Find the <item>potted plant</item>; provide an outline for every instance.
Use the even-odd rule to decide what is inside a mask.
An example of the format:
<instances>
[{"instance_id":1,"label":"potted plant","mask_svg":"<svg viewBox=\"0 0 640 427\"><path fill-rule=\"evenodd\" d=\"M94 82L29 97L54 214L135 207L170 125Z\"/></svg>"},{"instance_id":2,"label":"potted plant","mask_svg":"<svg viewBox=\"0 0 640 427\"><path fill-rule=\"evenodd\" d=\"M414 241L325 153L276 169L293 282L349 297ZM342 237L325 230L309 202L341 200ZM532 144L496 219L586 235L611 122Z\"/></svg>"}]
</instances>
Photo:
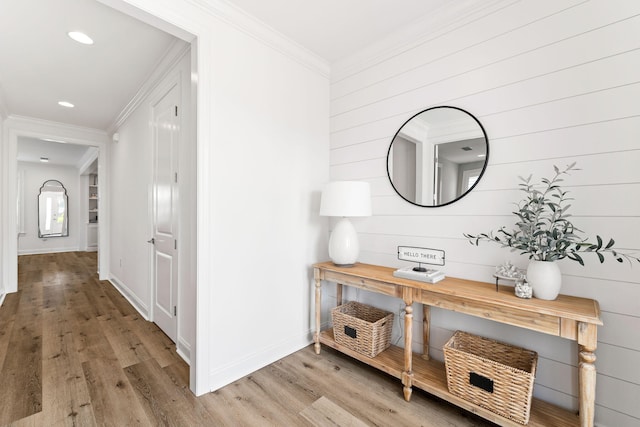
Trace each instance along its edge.
<instances>
[{"instance_id":1,"label":"potted plant","mask_svg":"<svg viewBox=\"0 0 640 427\"><path fill-rule=\"evenodd\" d=\"M563 181L562 176L577 169L574 163L561 170L554 165L555 174L552 179L542 178L539 183L531 183L532 175L527 178L519 177L521 181L519 187L526 197L517 204L515 229L509 230L502 226L497 232L482 233L477 235L464 234L471 244L478 245L480 241L493 242L527 255L531 261L527 269L527 279L533 288L534 296L538 298L552 300L556 298L560 290L561 280L560 270L555 261L566 258L584 265L583 253L594 253L602 264L605 260L605 255L610 255L619 262L634 260L640 262L640 258L620 252L614 248L615 242L612 238L606 243L598 234L595 241L589 241L581 236L582 231L572 224L569 212L571 197L558 185Z\"/></svg>"}]
</instances>

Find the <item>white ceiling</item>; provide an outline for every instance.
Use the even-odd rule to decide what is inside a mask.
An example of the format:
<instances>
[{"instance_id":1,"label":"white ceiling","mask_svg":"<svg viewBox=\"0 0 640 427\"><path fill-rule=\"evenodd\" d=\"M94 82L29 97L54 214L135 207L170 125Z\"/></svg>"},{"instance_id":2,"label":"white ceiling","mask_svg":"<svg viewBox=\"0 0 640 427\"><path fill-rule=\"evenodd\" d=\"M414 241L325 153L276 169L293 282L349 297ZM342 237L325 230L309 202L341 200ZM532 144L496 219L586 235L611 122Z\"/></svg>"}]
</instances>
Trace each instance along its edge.
<instances>
[{"instance_id":1,"label":"white ceiling","mask_svg":"<svg viewBox=\"0 0 640 427\"><path fill-rule=\"evenodd\" d=\"M18 150L17 161L39 163L41 157L45 157L49 159L48 165L52 165L69 166L79 168L87 159L89 150L97 154L97 148L74 144L46 141L40 139L20 136L18 139Z\"/></svg>"},{"instance_id":2,"label":"white ceiling","mask_svg":"<svg viewBox=\"0 0 640 427\"><path fill-rule=\"evenodd\" d=\"M172 36L93 0L0 0L0 26L2 33L0 40L0 99L9 114L30 117L103 130L107 130L136 93L174 41ZM90 147L44 141L31 138L18 138L18 161L39 162L40 157L48 157L51 165L77 166ZM88 46L72 41L66 34L70 31L83 31L94 39L94 45ZM62 99L76 105L71 109L61 107L56 103Z\"/></svg>"},{"instance_id":3,"label":"white ceiling","mask_svg":"<svg viewBox=\"0 0 640 427\"><path fill-rule=\"evenodd\" d=\"M139 89L174 40L172 36L93 0L0 0L0 26L2 33L0 40L0 95L9 113L98 129L106 130ZM70 31L82 31L94 38L95 44L89 47L73 41L66 34ZM56 105L61 99L75 104L75 108L69 109Z\"/></svg>"},{"instance_id":4,"label":"white ceiling","mask_svg":"<svg viewBox=\"0 0 640 427\"><path fill-rule=\"evenodd\" d=\"M0 104L9 114L36 118L97 129L108 130L154 69L176 39L170 35L94 0L0 0ZM241 9L331 63L350 55L428 14L434 14L451 4L451 0L322 0L223 0ZM18 148L22 158L38 158L46 151L38 150L37 140ZM67 36L68 31L83 31L94 39L95 45L87 46L76 43ZM61 108L57 102L63 100L76 104L74 109ZM46 149L61 148L63 144L48 145ZM71 150L68 144L63 150Z\"/></svg>"},{"instance_id":5,"label":"white ceiling","mask_svg":"<svg viewBox=\"0 0 640 427\"><path fill-rule=\"evenodd\" d=\"M452 0L277 0L229 0L229 1L283 34L331 63L342 59L385 37L391 33L427 15L432 14L447 5L452 5Z\"/></svg>"}]
</instances>

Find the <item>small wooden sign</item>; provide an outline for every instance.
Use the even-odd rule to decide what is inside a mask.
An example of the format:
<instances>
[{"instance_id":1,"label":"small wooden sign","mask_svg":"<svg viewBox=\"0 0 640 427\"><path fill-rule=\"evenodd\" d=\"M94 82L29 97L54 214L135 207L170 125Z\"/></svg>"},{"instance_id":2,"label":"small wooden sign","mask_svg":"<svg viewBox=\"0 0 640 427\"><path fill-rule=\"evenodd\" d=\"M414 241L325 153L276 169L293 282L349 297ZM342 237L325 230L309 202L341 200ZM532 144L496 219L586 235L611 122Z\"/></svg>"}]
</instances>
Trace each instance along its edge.
<instances>
[{"instance_id":1,"label":"small wooden sign","mask_svg":"<svg viewBox=\"0 0 640 427\"><path fill-rule=\"evenodd\" d=\"M445 252L441 250L426 248L398 246L398 259L406 261L416 262L423 264L438 265L442 266L445 265Z\"/></svg>"}]
</instances>

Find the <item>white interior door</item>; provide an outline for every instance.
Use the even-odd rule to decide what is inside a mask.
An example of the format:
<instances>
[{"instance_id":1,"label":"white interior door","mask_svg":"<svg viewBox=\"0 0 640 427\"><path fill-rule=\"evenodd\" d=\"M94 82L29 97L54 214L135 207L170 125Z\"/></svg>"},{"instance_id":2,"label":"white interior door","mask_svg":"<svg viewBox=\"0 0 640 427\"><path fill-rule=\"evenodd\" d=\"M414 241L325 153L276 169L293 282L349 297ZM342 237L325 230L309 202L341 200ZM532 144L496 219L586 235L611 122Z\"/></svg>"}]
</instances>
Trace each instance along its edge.
<instances>
[{"instance_id":1,"label":"white interior door","mask_svg":"<svg viewBox=\"0 0 640 427\"><path fill-rule=\"evenodd\" d=\"M177 244L178 210L178 187L177 183L178 149L180 130L178 117L179 93L179 85L174 85L152 106L153 128L153 163L152 214L153 234L152 238L153 248L152 276L153 286L153 320L175 343L177 338L178 253Z\"/></svg>"}]
</instances>

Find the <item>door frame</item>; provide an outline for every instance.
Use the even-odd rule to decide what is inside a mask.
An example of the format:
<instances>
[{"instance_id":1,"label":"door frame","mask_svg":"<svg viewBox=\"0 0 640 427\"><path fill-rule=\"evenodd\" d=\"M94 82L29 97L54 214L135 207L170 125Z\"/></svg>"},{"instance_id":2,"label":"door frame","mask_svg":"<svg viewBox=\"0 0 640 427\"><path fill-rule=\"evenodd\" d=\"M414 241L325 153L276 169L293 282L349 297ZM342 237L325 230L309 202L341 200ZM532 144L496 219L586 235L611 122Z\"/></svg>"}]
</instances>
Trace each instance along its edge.
<instances>
[{"instance_id":1,"label":"door frame","mask_svg":"<svg viewBox=\"0 0 640 427\"><path fill-rule=\"evenodd\" d=\"M2 274L3 292L9 293L18 291L18 247L17 240L18 230L16 209L11 209L17 199L17 146L19 137L44 138L54 139L78 145L92 146L98 148L98 179L101 184L99 188L99 197L103 202L98 205L100 219L98 255L99 259L98 264L100 280L107 280L109 275L109 248L108 233L110 220L108 207L108 184L106 175L109 165L108 143L109 139L107 133L76 127L69 125L24 117L10 116L3 123L2 165L4 172L2 190L3 215L2 226L2 235L16 238L2 238Z\"/></svg>"}]
</instances>

